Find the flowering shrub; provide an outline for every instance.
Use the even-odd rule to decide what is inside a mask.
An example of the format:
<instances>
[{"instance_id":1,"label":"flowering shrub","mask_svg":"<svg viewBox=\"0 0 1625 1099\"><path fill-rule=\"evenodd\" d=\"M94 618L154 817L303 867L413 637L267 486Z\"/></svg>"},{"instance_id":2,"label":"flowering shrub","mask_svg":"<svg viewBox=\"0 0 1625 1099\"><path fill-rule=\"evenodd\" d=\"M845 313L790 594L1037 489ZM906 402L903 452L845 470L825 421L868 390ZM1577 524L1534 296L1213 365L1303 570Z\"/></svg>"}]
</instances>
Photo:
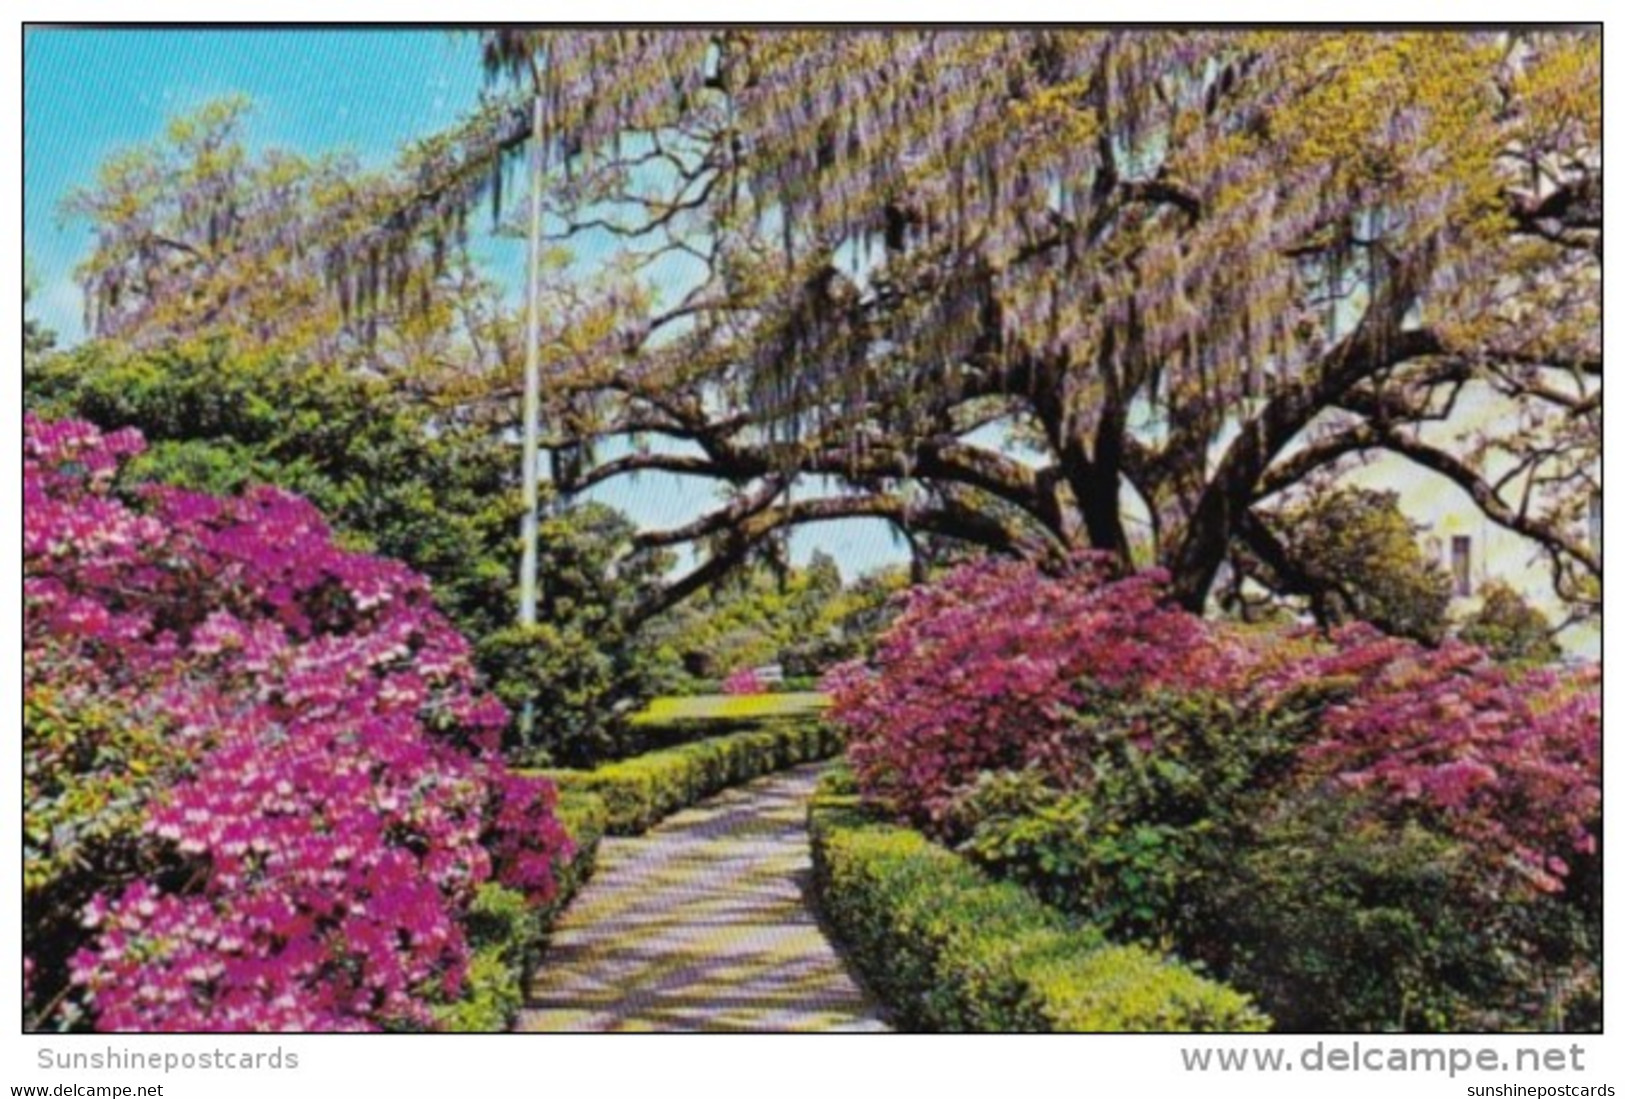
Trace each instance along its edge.
<instances>
[{"instance_id":1,"label":"flowering shrub","mask_svg":"<svg viewBox=\"0 0 1625 1099\"><path fill-rule=\"evenodd\" d=\"M766 693L767 687L755 669L746 667L735 670L722 683L722 693L729 695L749 695Z\"/></svg>"},{"instance_id":2,"label":"flowering shrub","mask_svg":"<svg viewBox=\"0 0 1625 1099\"><path fill-rule=\"evenodd\" d=\"M30 1026L84 1024L110 1030L348 1030L431 1026L431 1007L460 993L469 957L462 921L479 885L493 878L541 903L553 894L553 866L571 847L555 816L552 784L508 773L494 754L507 714L476 690L467 644L433 608L427 583L400 564L339 549L318 512L299 498L268 488L228 500L152 485L128 502L111 492L113 474L143 446L139 434L25 417L24 542L26 965Z\"/></svg>"},{"instance_id":3,"label":"flowering shrub","mask_svg":"<svg viewBox=\"0 0 1625 1099\"><path fill-rule=\"evenodd\" d=\"M941 821L957 792L986 770L1041 768L1066 784L1087 761L1073 749L1078 712L1098 693L1129 694L1165 686L1199 686L1228 680L1243 653L1220 645L1210 627L1165 600L1157 572L1108 581L1106 564L1097 557L1080 557L1066 575L1050 576L1027 563L989 560L958 569L938 583L909 592L901 614L881 640L871 665L847 664L832 671L825 684L832 694L832 715L849 733L849 758L865 796L887 803L919 824Z\"/></svg>"},{"instance_id":4,"label":"flowering shrub","mask_svg":"<svg viewBox=\"0 0 1625 1099\"><path fill-rule=\"evenodd\" d=\"M1172 747L1139 717L1142 701L1161 693L1220 693L1245 712L1264 713L1288 704L1317 710L1298 756L1294 782L1332 781L1372 791L1375 805L1396 814L1408 813L1477 849L1482 859L1542 890L1558 889L1571 857L1594 851L1600 799L1600 671L1515 670L1495 664L1479 648L1454 641L1433 649L1356 624L1323 644L1285 636L1262 645L1229 627L1202 621L1165 600L1155 572L1110 581L1097 560L1087 558L1069 575L1052 577L1025 563L991 562L968 566L913 594L869 666L845 665L831 676L832 716L848 730L850 759L863 794L921 822L942 822L956 797L984 771L1038 769L1060 789L1090 786L1103 759L1130 748L1168 758Z\"/></svg>"},{"instance_id":5,"label":"flowering shrub","mask_svg":"<svg viewBox=\"0 0 1625 1099\"><path fill-rule=\"evenodd\" d=\"M1051 776L1037 771L986 773L955 800L946 819L948 837L962 852L1006 878L1018 881L1052 905L1082 915L1117 938L1155 944L1178 942L1190 957L1205 937L1190 917L1201 909L1196 893L1208 865L1221 866L1252 838L1258 817L1279 800L1304 732L1305 716L1295 705L1271 710L1237 706L1217 693L1157 691L1133 699L1101 698L1080 719L1079 748L1088 752L1089 780L1081 790L1058 790Z\"/></svg>"},{"instance_id":6,"label":"flowering shrub","mask_svg":"<svg viewBox=\"0 0 1625 1099\"><path fill-rule=\"evenodd\" d=\"M1113 581L1091 563L1063 578L1007 562L972 565L915 594L868 666L847 665L831 677L832 717L846 729L853 772L864 799L921 823L986 867L1121 938L1175 948L1260 997L1282 1023L1300 1029L1588 1028L1595 1025L1600 907L1600 669L1516 669L1458 641L1431 648L1356 625L1324 638L1303 631L1263 634L1199 620L1165 602L1155 575Z\"/></svg>"},{"instance_id":7,"label":"flowering shrub","mask_svg":"<svg viewBox=\"0 0 1625 1099\"><path fill-rule=\"evenodd\" d=\"M1286 670L1290 681L1340 684L1342 697L1323 711L1316 740L1302 755L1306 771L1369 793L1390 815L1415 816L1430 828L1467 844L1485 870L1510 879L1504 884L1552 892L1561 889L1573 858L1596 852L1600 809L1601 694L1597 665L1566 673L1544 668L1518 671L1493 662L1481 648L1454 641L1430 650L1359 625L1339 632L1328 650Z\"/></svg>"}]
</instances>

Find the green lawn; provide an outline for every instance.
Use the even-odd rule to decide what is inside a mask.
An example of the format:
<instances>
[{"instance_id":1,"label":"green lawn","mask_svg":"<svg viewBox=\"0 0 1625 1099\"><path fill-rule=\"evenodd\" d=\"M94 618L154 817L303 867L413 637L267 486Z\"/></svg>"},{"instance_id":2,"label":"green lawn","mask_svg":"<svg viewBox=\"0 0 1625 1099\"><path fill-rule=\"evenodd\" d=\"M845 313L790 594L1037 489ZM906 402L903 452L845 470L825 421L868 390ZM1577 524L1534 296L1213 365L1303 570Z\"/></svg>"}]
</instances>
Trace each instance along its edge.
<instances>
[{"instance_id":1,"label":"green lawn","mask_svg":"<svg viewBox=\"0 0 1625 1099\"><path fill-rule=\"evenodd\" d=\"M647 708L633 719L635 724L660 724L688 719L744 719L801 715L822 711L828 704L828 696L820 692L788 692L750 695L700 695L684 697L665 697L654 699Z\"/></svg>"}]
</instances>

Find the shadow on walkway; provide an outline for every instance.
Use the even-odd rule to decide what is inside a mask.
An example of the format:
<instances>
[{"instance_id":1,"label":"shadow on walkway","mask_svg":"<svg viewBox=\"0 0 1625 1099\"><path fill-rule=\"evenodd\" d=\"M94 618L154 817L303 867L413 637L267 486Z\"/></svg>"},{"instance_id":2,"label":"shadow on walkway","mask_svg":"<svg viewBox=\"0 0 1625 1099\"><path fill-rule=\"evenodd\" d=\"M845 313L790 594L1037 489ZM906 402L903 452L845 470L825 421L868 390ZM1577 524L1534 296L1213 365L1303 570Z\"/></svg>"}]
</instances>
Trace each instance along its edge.
<instances>
[{"instance_id":1,"label":"shadow on walkway","mask_svg":"<svg viewBox=\"0 0 1625 1099\"><path fill-rule=\"evenodd\" d=\"M878 1011L851 976L809 907L806 889L811 865L805 825L806 803L823 765L814 764L760 779L677 814L641 837L606 839L600 849L597 873L561 919L518 1026L529 1031L701 1030L728 1031L873 1031L886 1029Z\"/></svg>"}]
</instances>

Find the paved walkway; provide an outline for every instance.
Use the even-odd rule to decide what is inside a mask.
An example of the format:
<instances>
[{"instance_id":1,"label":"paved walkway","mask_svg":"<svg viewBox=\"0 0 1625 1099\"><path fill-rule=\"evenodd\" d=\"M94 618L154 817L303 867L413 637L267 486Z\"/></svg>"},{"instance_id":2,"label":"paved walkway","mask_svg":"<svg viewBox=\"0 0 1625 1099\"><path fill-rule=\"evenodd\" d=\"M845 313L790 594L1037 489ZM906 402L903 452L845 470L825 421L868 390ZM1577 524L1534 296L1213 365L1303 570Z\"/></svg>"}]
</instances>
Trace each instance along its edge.
<instances>
[{"instance_id":1,"label":"paved walkway","mask_svg":"<svg viewBox=\"0 0 1625 1099\"><path fill-rule=\"evenodd\" d=\"M807 798L823 765L813 764L757 780L674 815L642 837L605 839L600 849L597 872L562 918L518 1026L530 1031L696 1030L786 1031L886 1029L868 998L855 983L812 914L808 899L810 867L805 821Z\"/></svg>"}]
</instances>

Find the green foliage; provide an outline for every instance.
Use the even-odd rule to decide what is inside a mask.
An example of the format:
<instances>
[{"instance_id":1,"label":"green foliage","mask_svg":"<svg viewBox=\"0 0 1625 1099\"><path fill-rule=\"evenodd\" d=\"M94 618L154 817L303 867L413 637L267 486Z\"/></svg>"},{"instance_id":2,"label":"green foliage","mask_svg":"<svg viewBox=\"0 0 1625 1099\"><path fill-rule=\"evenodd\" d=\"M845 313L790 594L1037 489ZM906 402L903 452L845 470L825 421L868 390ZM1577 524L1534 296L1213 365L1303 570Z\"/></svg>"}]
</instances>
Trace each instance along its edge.
<instances>
[{"instance_id":1,"label":"green foliage","mask_svg":"<svg viewBox=\"0 0 1625 1099\"><path fill-rule=\"evenodd\" d=\"M530 627L506 626L478 640L476 647L478 663L491 679L496 695L515 713L528 699L535 702L536 724L530 744L515 744L515 754L527 763L583 765L626 753L624 710L617 695L625 671L617 666L617 649L600 649L591 632L572 622L544 622Z\"/></svg>"},{"instance_id":2,"label":"green foliage","mask_svg":"<svg viewBox=\"0 0 1625 1099\"><path fill-rule=\"evenodd\" d=\"M1317 497L1282 517L1288 549L1295 563L1310 578L1311 604L1319 621L1335 624L1357 619L1368 621L1387 632L1431 644L1443 639L1452 584L1443 567L1426 555L1417 540L1417 529L1399 508L1397 493L1347 486Z\"/></svg>"},{"instance_id":3,"label":"green foliage","mask_svg":"<svg viewBox=\"0 0 1625 1099\"><path fill-rule=\"evenodd\" d=\"M577 790L561 790L556 812L571 837L575 849L571 857L557 872L558 891L553 901L540 915L544 941L557 918L595 871L598 847L608 828L608 814L603 800L596 795Z\"/></svg>"},{"instance_id":4,"label":"green foliage","mask_svg":"<svg viewBox=\"0 0 1625 1099\"><path fill-rule=\"evenodd\" d=\"M698 690L736 670L770 664L782 665L789 689L814 689L821 674L836 664L867 652L876 634L889 618L887 606L891 596L902 588L906 576L895 570L862 576L845 587L834 559L816 551L806 567L777 571L762 565L742 570L712 590L669 611L648 626L653 643L664 648L682 673L672 684L679 689Z\"/></svg>"},{"instance_id":5,"label":"green foliage","mask_svg":"<svg viewBox=\"0 0 1625 1099\"><path fill-rule=\"evenodd\" d=\"M449 1005L437 1006L434 1010L436 1029L456 1033L484 1033L505 1031L511 1027L524 1001L524 988L517 971L510 965L502 948L488 946L475 949L470 960L466 981L467 993L463 998Z\"/></svg>"},{"instance_id":6,"label":"green foliage","mask_svg":"<svg viewBox=\"0 0 1625 1099\"><path fill-rule=\"evenodd\" d=\"M464 995L458 1001L434 1009L439 1029L452 1032L493 1032L509 1030L523 1005L526 991L547 946L554 924L595 870L597 847L604 833L605 811L601 799L576 791L562 791L555 811L575 844L574 854L556 869L557 892L547 906L533 908L519 892L488 882L477 891L465 924L472 953Z\"/></svg>"},{"instance_id":7,"label":"green foliage","mask_svg":"<svg viewBox=\"0 0 1625 1099\"><path fill-rule=\"evenodd\" d=\"M234 353L221 341L137 354L95 343L58 358L32 378L24 396L28 407L47 416L78 415L106 428L137 427L152 446L133 466L135 480L174 482L199 491L225 494L254 482L274 484L305 496L361 547L405 560L430 577L440 604L465 631L480 637L511 618L511 547L518 529L519 509L510 448L493 435L431 424L427 411L402 399L386 383L324 366L305 366L278 358Z\"/></svg>"},{"instance_id":8,"label":"green foliage","mask_svg":"<svg viewBox=\"0 0 1625 1099\"><path fill-rule=\"evenodd\" d=\"M27 376L25 405L47 416L80 416L107 428L138 427L152 446L129 467L131 480L171 483L214 494L232 494L255 482L278 485L312 500L350 547L400 559L430 578L437 604L475 645L477 661L495 693L512 708L530 697L543 717L528 752L556 762L583 763L614 753L628 713L649 689L647 648L632 632L626 611L664 572L664 558L646 556L610 564L624 553L634 529L624 516L593 502L552 515L541 526L539 626L529 632L513 627L520 503L515 449L492 430L446 422L379 379L275 357L233 353L222 340L135 354L97 343L51 359Z\"/></svg>"},{"instance_id":9,"label":"green foliage","mask_svg":"<svg viewBox=\"0 0 1625 1099\"><path fill-rule=\"evenodd\" d=\"M1532 605L1518 591L1503 581L1491 580L1481 588L1481 605L1465 620L1457 634L1461 640L1480 646L1499 660L1511 663L1548 663L1561 657L1561 649L1552 638L1551 623L1544 613Z\"/></svg>"},{"instance_id":10,"label":"green foliage","mask_svg":"<svg viewBox=\"0 0 1625 1099\"><path fill-rule=\"evenodd\" d=\"M37 289L37 280L31 267L26 270L24 285L24 336L23 341L25 377L37 364L56 347L57 334L47 327L40 318L28 312L28 307Z\"/></svg>"},{"instance_id":11,"label":"green foliage","mask_svg":"<svg viewBox=\"0 0 1625 1099\"><path fill-rule=\"evenodd\" d=\"M723 789L796 764L827 758L841 750L840 737L819 719L765 719L752 731L706 739L608 764L591 771L554 770L542 772L554 780L562 791L586 791L601 797L607 813L606 830L615 835L640 834L665 817Z\"/></svg>"},{"instance_id":12,"label":"green foliage","mask_svg":"<svg viewBox=\"0 0 1625 1099\"><path fill-rule=\"evenodd\" d=\"M1364 811L1356 795L1327 791L1282 805L1262 825L1254 843L1225 853L1212 852L1205 874L1201 909L1210 929L1202 949L1231 982L1256 994L1285 1029L1323 1031L1420 1030L1593 1029L1596 1025L1599 918L1587 919L1573 902L1548 895L1516 899L1498 895L1473 873L1464 846L1413 824L1384 823Z\"/></svg>"},{"instance_id":13,"label":"green foliage","mask_svg":"<svg viewBox=\"0 0 1625 1099\"><path fill-rule=\"evenodd\" d=\"M814 794L816 799L847 798L855 796L859 793L855 776L843 759L831 764L819 777Z\"/></svg>"},{"instance_id":14,"label":"green foliage","mask_svg":"<svg viewBox=\"0 0 1625 1099\"><path fill-rule=\"evenodd\" d=\"M1094 927L1074 925L1015 885L992 881L969 862L908 829L872 822L838 798L815 804L810 815L815 880L821 907L867 980L906 1028L952 1031L1248 1031L1265 1029L1269 1023L1243 996L1136 946L1109 946Z\"/></svg>"},{"instance_id":15,"label":"green foliage","mask_svg":"<svg viewBox=\"0 0 1625 1099\"><path fill-rule=\"evenodd\" d=\"M649 626L654 635L668 641L687 675L699 678L722 678L736 669L779 662L781 650L795 639L805 637L818 611L841 586L838 569L832 576L816 562L814 567L776 571L763 565L742 570L705 594L681 604Z\"/></svg>"},{"instance_id":16,"label":"green foliage","mask_svg":"<svg viewBox=\"0 0 1625 1099\"><path fill-rule=\"evenodd\" d=\"M1160 948L1189 943L1201 937L1192 923L1192 892L1207 856L1238 841L1256 804L1268 801L1270 789L1288 770L1305 717L1300 707L1284 705L1266 713L1243 711L1214 694L1158 692L1134 701L1102 694L1079 723L1086 772L1075 789L1063 790L1041 771L987 772L952 803L945 824L965 854L998 875L1021 883L1050 904L1086 917L1116 939L1137 941Z\"/></svg>"},{"instance_id":17,"label":"green foliage","mask_svg":"<svg viewBox=\"0 0 1625 1099\"><path fill-rule=\"evenodd\" d=\"M23 932L35 970L29 980L35 988L66 989L69 956L85 943L79 914L97 893L114 893L132 881L170 866L143 828L148 803L168 783L175 780L190 760L161 705L136 710L110 696L98 697L36 683L31 658L23 712L24 870ZM63 1022L77 1022L77 1007L67 1002Z\"/></svg>"},{"instance_id":18,"label":"green foliage","mask_svg":"<svg viewBox=\"0 0 1625 1099\"><path fill-rule=\"evenodd\" d=\"M1105 917L1105 906L1121 898L1132 902L1137 912L1141 906L1133 878L1125 877L1122 890L1116 889L1120 845L1117 836L1102 836L1094 833L1093 805L1084 795L1053 795L1047 800L1024 805L1019 812L1005 816L994 805L960 849L973 860L1022 885L1052 905ZM1140 826L1133 834L1161 840L1161 832L1151 826ZM990 790L985 795L991 800L997 797ZM983 807L967 806L969 812Z\"/></svg>"},{"instance_id":19,"label":"green foliage","mask_svg":"<svg viewBox=\"0 0 1625 1099\"><path fill-rule=\"evenodd\" d=\"M525 960L523 953L536 940L539 928L536 911L522 894L499 885L486 882L477 892L466 923L470 945L476 948L497 947L506 952L507 959L519 967Z\"/></svg>"},{"instance_id":20,"label":"green foliage","mask_svg":"<svg viewBox=\"0 0 1625 1099\"><path fill-rule=\"evenodd\" d=\"M1564 893L1507 894L1487 880L1464 844L1411 819L1377 812L1366 796L1342 784L1304 782L1293 763L1328 695L1308 690L1277 698L1271 708L1239 707L1219 696L1160 694L1134 702L1102 698L1084 721L1084 742L1094 745L1082 789L1064 792L1038 771L988 773L956 799L945 822L967 856L996 876L1019 883L1044 902L1100 927L1109 938L1181 953L1256 998L1285 1030L1585 1029L1595 1024L1600 898L1584 866Z\"/></svg>"},{"instance_id":21,"label":"green foliage","mask_svg":"<svg viewBox=\"0 0 1625 1099\"><path fill-rule=\"evenodd\" d=\"M482 1032L507 1030L523 1003L526 985L535 963L542 927L539 913L518 892L488 882L480 887L471 905L466 925L472 953L465 994L455 1003L435 1009L436 1020L443 1030L458 1032Z\"/></svg>"}]
</instances>

